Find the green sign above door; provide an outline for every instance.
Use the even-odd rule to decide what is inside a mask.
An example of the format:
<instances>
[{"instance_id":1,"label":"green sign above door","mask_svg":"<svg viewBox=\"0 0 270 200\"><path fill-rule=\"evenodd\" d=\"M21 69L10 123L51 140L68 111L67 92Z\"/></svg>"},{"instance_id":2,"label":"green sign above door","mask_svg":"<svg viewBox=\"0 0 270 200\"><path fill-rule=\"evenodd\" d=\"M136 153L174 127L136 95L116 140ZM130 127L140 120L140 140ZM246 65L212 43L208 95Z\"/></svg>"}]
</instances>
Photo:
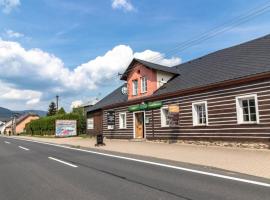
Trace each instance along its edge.
<instances>
[{"instance_id":1,"label":"green sign above door","mask_svg":"<svg viewBox=\"0 0 270 200\"><path fill-rule=\"evenodd\" d=\"M162 102L160 101L154 101L156 102L151 102L140 104L133 105L129 107L128 106L128 111L133 112L135 111L146 110L158 109L158 108L162 107Z\"/></svg>"}]
</instances>

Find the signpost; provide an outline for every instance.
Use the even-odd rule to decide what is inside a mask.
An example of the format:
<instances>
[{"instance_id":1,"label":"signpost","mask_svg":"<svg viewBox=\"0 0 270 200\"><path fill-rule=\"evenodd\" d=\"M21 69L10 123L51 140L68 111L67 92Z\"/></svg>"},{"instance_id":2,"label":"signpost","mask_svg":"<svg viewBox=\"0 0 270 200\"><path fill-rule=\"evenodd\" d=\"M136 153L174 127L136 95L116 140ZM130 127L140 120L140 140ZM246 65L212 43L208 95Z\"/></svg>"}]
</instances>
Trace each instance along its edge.
<instances>
[{"instance_id":1,"label":"signpost","mask_svg":"<svg viewBox=\"0 0 270 200\"><path fill-rule=\"evenodd\" d=\"M75 120L56 120L55 132L55 136L58 137L63 137L76 136L77 134L77 121Z\"/></svg>"}]
</instances>

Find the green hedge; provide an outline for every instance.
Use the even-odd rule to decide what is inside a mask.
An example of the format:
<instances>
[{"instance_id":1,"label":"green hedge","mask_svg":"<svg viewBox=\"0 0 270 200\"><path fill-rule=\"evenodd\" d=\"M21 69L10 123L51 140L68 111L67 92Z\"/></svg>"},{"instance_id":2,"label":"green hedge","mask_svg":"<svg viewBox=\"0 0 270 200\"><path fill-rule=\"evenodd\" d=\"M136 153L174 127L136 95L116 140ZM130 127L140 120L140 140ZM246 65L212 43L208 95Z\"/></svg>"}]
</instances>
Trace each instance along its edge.
<instances>
[{"instance_id":1,"label":"green hedge","mask_svg":"<svg viewBox=\"0 0 270 200\"><path fill-rule=\"evenodd\" d=\"M37 120L32 121L26 125L26 134L37 135L54 135L55 133L55 121L58 120L77 120L77 134L85 134L86 130L86 121L85 117L77 113L71 113L67 114L58 115L43 117Z\"/></svg>"}]
</instances>

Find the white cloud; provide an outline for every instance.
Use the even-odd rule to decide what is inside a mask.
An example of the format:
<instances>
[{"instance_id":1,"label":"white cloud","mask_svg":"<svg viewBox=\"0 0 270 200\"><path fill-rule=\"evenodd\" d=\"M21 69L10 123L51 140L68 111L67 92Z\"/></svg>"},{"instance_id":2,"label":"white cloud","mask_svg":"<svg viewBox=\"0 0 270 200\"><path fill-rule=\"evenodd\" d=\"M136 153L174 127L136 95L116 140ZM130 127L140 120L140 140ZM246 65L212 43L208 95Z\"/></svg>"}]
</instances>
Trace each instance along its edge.
<instances>
[{"instance_id":1,"label":"white cloud","mask_svg":"<svg viewBox=\"0 0 270 200\"><path fill-rule=\"evenodd\" d=\"M181 59L178 57L173 57L169 59L167 59L165 58L165 54L162 54L162 53L149 50L145 50L145 51L139 53L135 53L134 56L136 58L144 60L151 62L157 63L166 66L174 66L181 63Z\"/></svg>"},{"instance_id":2,"label":"white cloud","mask_svg":"<svg viewBox=\"0 0 270 200\"><path fill-rule=\"evenodd\" d=\"M12 30L9 29L5 31L5 35L9 38L19 38L24 37L24 34L17 32L16 32Z\"/></svg>"},{"instance_id":3,"label":"white cloud","mask_svg":"<svg viewBox=\"0 0 270 200\"><path fill-rule=\"evenodd\" d=\"M133 5L132 4L129 0L113 0L112 3L112 8L115 9L123 9L125 11L131 11L135 10Z\"/></svg>"},{"instance_id":4,"label":"white cloud","mask_svg":"<svg viewBox=\"0 0 270 200\"><path fill-rule=\"evenodd\" d=\"M44 100L40 98L51 98L51 96L56 94L73 96L84 91L89 91L97 88L104 83L112 83L112 80L118 80L118 72L123 72L134 57L149 60L153 57L160 57L154 62L165 65L175 65L180 63L180 58L173 57L169 59L165 58L165 55L154 51L148 50L141 52L134 53L130 46L124 45L119 45L110 50L103 55L89 61L72 69L67 68L61 59L40 49L25 49L17 42L5 41L0 39L0 81L10 84L12 83L12 86L8 86L8 91L4 90L0 92L0 99L16 99L24 100L26 105L35 104Z\"/></svg>"},{"instance_id":5,"label":"white cloud","mask_svg":"<svg viewBox=\"0 0 270 200\"><path fill-rule=\"evenodd\" d=\"M20 5L20 0L0 0L0 7L2 7L2 11L7 14L11 12L11 10Z\"/></svg>"},{"instance_id":6,"label":"white cloud","mask_svg":"<svg viewBox=\"0 0 270 200\"><path fill-rule=\"evenodd\" d=\"M77 100L72 102L70 108L71 106L71 109L80 107L83 103L81 100Z\"/></svg>"},{"instance_id":7,"label":"white cloud","mask_svg":"<svg viewBox=\"0 0 270 200\"><path fill-rule=\"evenodd\" d=\"M1 81L0 82L0 99L3 99L13 101L18 101L25 100L26 102L26 104L38 104L42 96L42 93L38 91L30 90L19 89L13 88L15 87L10 84L7 84Z\"/></svg>"}]
</instances>

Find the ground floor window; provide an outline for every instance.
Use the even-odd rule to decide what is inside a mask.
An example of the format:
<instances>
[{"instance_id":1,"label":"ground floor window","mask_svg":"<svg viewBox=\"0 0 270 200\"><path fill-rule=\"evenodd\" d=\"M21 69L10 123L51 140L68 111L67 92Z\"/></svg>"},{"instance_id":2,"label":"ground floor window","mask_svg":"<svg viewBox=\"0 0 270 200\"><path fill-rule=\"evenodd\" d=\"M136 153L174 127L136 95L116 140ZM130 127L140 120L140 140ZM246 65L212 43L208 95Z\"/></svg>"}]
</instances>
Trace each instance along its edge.
<instances>
[{"instance_id":1,"label":"ground floor window","mask_svg":"<svg viewBox=\"0 0 270 200\"><path fill-rule=\"evenodd\" d=\"M208 117L207 106L207 102L205 101L201 102L197 102L192 104L193 123L194 126L205 125L209 124L208 123Z\"/></svg>"},{"instance_id":2,"label":"ground floor window","mask_svg":"<svg viewBox=\"0 0 270 200\"><path fill-rule=\"evenodd\" d=\"M87 121L87 129L94 129L94 118L92 117L90 118L88 118Z\"/></svg>"},{"instance_id":3,"label":"ground floor window","mask_svg":"<svg viewBox=\"0 0 270 200\"><path fill-rule=\"evenodd\" d=\"M125 112L123 113L119 113L119 128L121 129L125 129L126 127L126 113Z\"/></svg>"},{"instance_id":4,"label":"ground floor window","mask_svg":"<svg viewBox=\"0 0 270 200\"><path fill-rule=\"evenodd\" d=\"M258 96L254 94L254 95L241 96L237 97L236 98L237 120L239 124L244 123L259 123L258 108L257 97Z\"/></svg>"},{"instance_id":5,"label":"ground floor window","mask_svg":"<svg viewBox=\"0 0 270 200\"><path fill-rule=\"evenodd\" d=\"M169 116L169 111L168 107L162 107L161 110L161 127L168 127L169 125L168 114Z\"/></svg>"}]
</instances>

